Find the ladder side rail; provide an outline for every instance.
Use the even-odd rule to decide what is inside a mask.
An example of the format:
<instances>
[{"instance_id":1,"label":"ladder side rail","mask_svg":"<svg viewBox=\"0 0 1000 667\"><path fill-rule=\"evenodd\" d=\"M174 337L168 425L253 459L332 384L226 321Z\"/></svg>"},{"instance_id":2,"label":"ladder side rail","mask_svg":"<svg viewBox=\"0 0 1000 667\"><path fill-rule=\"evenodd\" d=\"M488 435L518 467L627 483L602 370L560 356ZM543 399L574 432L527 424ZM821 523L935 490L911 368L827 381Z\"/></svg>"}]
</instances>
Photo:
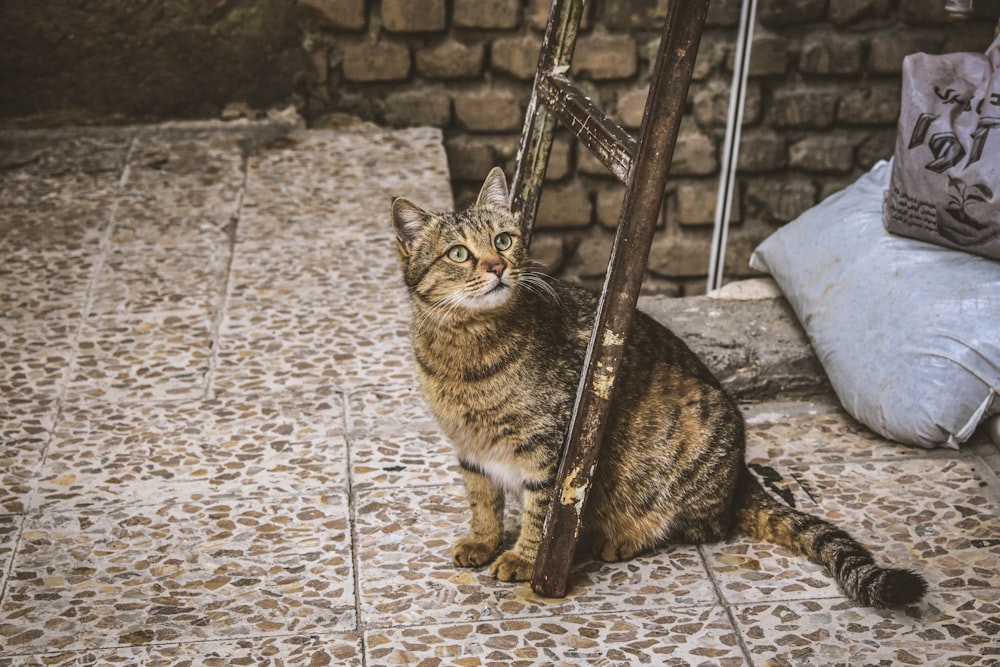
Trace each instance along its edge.
<instances>
[{"instance_id":1,"label":"ladder side rail","mask_svg":"<svg viewBox=\"0 0 1000 667\"><path fill-rule=\"evenodd\" d=\"M531 583L534 592L547 597L565 597L574 553L614 390L648 256L708 6L708 0L670 3L642 123L637 153L628 182L615 240L580 383Z\"/></svg>"},{"instance_id":2,"label":"ladder side rail","mask_svg":"<svg viewBox=\"0 0 1000 667\"><path fill-rule=\"evenodd\" d=\"M540 54L517 153L509 200L511 210L519 219L525 245L530 245L531 237L543 182L550 154L556 117L545 107L540 97L540 84L546 73L569 67L585 0L553 0L541 47Z\"/></svg>"}]
</instances>

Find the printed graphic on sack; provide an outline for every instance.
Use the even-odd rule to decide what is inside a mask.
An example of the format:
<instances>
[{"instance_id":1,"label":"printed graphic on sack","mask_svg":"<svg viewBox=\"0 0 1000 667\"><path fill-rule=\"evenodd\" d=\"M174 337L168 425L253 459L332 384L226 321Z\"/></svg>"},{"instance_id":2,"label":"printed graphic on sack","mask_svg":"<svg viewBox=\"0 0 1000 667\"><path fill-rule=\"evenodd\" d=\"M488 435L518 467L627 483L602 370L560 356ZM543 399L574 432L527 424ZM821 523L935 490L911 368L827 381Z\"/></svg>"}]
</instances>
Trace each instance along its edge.
<instances>
[{"instance_id":1,"label":"printed graphic on sack","mask_svg":"<svg viewBox=\"0 0 1000 667\"><path fill-rule=\"evenodd\" d=\"M956 53L937 56L919 53L904 58L901 108L890 186L884 195L883 222L890 232L989 257L1000 259L1000 91L1000 49L995 44L986 54Z\"/></svg>"}]
</instances>

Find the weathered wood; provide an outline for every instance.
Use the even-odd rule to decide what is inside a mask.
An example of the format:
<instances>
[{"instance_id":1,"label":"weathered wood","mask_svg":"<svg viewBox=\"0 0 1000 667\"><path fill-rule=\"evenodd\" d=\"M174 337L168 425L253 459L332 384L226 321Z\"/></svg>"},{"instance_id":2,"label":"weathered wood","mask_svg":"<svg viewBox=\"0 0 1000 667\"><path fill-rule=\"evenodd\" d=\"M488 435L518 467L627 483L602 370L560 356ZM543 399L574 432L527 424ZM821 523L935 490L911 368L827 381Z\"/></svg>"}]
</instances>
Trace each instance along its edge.
<instances>
[{"instance_id":1,"label":"weathered wood","mask_svg":"<svg viewBox=\"0 0 1000 667\"><path fill-rule=\"evenodd\" d=\"M542 186L550 154L556 118L554 114L545 107L540 98L540 83L549 73L569 66L575 44L577 29L584 9L585 0L553 0L541 48L538 64L519 145L510 195L511 210L520 218L523 237L527 246L530 242Z\"/></svg>"},{"instance_id":2,"label":"weathered wood","mask_svg":"<svg viewBox=\"0 0 1000 667\"><path fill-rule=\"evenodd\" d=\"M539 83L541 99L549 110L623 183L627 182L628 175L636 149L637 141L591 101L581 90L560 73L552 72L544 75Z\"/></svg>"},{"instance_id":3,"label":"weathered wood","mask_svg":"<svg viewBox=\"0 0 1000 667\"><path fill-rule=\"evenodd\" d=\"M709 0L690 0L686 2L672 2L662 36L642 122L637 150L627 182L626 193L604 286L599 302L595 326L589 343L582 376L535 567L531 586L538 594L550 597L565 596L573 557L614 390L646 265L706 13Z\"/></svg>"}]
</instances>

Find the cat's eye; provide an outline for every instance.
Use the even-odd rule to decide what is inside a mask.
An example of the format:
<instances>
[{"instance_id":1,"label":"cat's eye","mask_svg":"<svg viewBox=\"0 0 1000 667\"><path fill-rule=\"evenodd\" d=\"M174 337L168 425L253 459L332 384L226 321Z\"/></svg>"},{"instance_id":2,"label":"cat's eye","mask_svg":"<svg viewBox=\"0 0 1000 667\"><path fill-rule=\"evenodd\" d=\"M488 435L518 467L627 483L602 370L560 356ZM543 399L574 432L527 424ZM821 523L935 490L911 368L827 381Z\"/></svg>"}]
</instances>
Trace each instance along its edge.
<instances>
[{"instance_id":1,"label":"cat's eye","mask_svg":"<svg viewBox=\"0 0 1000 667\"><path fill-rule=\"evenodd\" d=\"M497 235L494 241L496 248L501 251L507 250L512 246L513 242L511 235L506 232L502 232Z\"/></svg>"},{"instance_id":2,"label":"cat's eye","mask_svg":"<svg viewBox=\"0 0 1000 667\"><path fill-rule=\"evenodd\" d=\"M462 263L468 260L470 256L468 249L463 246L459 245L451 248L447 254L448 258L453 261L458 263Z\"/></svg>"}]
</instances>

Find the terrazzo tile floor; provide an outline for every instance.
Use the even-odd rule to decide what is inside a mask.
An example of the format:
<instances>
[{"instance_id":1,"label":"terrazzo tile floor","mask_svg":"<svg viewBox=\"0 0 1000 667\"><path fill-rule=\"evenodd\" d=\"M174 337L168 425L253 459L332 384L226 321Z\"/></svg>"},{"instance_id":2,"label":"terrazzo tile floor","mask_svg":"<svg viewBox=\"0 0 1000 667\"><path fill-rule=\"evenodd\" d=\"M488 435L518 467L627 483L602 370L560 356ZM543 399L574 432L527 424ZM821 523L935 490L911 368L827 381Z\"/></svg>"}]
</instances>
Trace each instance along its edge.
<instances>
[{"instance_id":1,"label":"terrazzo tile floor","mask_svg":"<svg viewBox=\"0 0 1000 667\"><path fill-rule=\"evenodd\" d=\"M441 138L435 130L306 132L266 123L0 133L0 438L0 665L1000 665L1000 452L985 439L956 452L914 450L877 439L825 401L747 404L750 461L800 506L843 524L887 560L922 571L932 586L925 603L903 610L875 611L847 602L820 569L780 549L735 536L723 544L671 547L624 564L579 564L567 599L541 600L525 585L498 583L483 572L452 567L448 549L467 524L463 493L450 450L416 392L406 333L409 315L397 271L387 212L391 195L408 195L435 209L452 205Z\"/></svg>"}]
</instances>

